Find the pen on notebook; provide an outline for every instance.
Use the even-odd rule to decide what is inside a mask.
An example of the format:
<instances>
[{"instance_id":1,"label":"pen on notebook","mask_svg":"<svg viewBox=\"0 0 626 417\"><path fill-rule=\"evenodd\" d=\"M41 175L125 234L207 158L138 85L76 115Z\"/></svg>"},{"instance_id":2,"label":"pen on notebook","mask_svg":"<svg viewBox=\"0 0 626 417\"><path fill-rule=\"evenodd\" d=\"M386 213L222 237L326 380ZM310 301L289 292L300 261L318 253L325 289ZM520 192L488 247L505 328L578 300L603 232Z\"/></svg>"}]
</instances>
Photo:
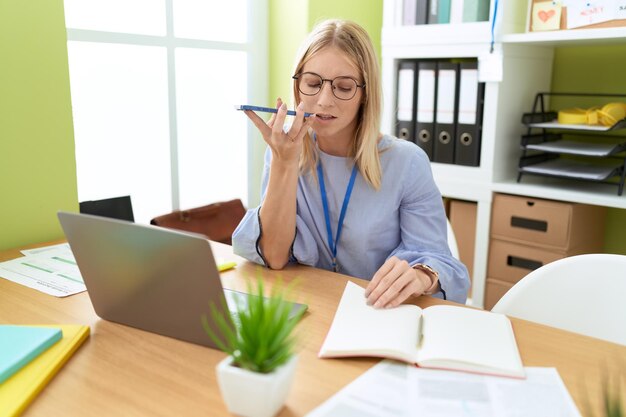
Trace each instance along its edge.
<instances>
[{"instance_id":1,"label":"pen on notebook","mask_svg":"<svg viewBox=\"0 0 626 417\"><path fill-rule=\"evenodd\" d=\"M247 110L272 113L277 113L277 109L275 108L258 106L250 105L236 105L235 108L237 110ZM297 113L293 110L288 110L287 115L295 116ZM309 117L315 114L313 113L309 113L305 112L303 117Z\"/></svg>"}]
</instances>

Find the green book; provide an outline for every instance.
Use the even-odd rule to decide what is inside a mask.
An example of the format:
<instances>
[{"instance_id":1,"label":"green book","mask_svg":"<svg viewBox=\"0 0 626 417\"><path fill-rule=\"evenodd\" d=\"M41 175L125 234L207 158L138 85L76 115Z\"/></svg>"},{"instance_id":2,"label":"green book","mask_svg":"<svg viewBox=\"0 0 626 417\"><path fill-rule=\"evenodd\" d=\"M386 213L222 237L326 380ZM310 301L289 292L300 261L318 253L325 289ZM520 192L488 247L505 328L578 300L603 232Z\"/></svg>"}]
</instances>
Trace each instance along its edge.
<instances>
[{"instance_id":1,"label":"green book","mask_svg":"<svg viewBox=\"0 0 626 417\"><path fill-rule=\"evenodd\" d=\"M439 4L438 23L441 24L446 24L450 23L451 5L451 0L439 0Z\"/></svg>"},{"instance_id":2,"label":"green book","mask_svg":"<svg viewBox=\"0 0 626 417\"><path fill-rule=\"evenodd\" d=\"M463 22L476 22L489 21L489 16L490 0L464 0L463 7Z\"/></svg>"},{"instance_id":3,"label":"green book","mask_svg":"<svg viewBox=\"0 0 626 417\"><path fill-rule=\"evenodd\" d=\"M62 330L58 328L30 326L4 325L0 325L0 385L2 383L62 338Z\"/></svg>"}]
</instances>

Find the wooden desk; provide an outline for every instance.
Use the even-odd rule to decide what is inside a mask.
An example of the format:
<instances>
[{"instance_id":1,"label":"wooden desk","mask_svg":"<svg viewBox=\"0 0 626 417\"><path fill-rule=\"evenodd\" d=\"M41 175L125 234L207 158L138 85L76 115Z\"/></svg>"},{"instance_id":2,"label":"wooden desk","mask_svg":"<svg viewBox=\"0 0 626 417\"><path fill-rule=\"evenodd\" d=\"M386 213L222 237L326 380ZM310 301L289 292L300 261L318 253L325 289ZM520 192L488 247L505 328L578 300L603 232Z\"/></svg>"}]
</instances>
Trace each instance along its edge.
<instances>
[{"instance_id":1,"label":"wooden desk","mask_svg":"<svg viewBox=\"0 0 626 417\"><path fill-rule=\"evenodd\" d=\"M94 313L87 292L65 298L58 298L0 279L0 324L30 324L79 323L91 326L91 336L41 393L25 412L25 416L103 416L107 415L194 416L228 416L217 386L214 367L226 355L222 352L138 330L99 319ZM377 359L343 359L319 360L317 354L329 327L347 279L365 286L365 281L303 266L292 266L278 272L259 267L233 255L229 245L212 244L217 256L238 262L237 268L222 274L223 285L228 288L246 290L245 278L262 274L270 285L279 275L287 282L299 276L302 301L309 305L309 312L299 326L301 341L300 358L294 385L280 416L302 416L327 399L376 363ZM513 326L524 365L556 367L582 413L586 396L598 416L600 407L601 379L606 367L626 359L626 347L520 320L512 319ZM415 303L424 307L442 302L430 297L422 297ZM0 253L1 262L21 255L17 249Z\"/></svg>"}]
</instances>

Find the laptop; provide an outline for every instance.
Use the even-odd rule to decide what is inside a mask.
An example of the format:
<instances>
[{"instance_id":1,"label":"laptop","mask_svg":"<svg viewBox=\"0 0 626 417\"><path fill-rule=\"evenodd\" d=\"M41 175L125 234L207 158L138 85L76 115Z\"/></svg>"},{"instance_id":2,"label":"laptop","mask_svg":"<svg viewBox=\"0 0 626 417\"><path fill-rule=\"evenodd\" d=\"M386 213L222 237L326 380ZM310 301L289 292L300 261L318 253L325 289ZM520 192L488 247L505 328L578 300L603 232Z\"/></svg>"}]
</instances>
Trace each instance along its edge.
<instances>
[{"instance_id":1,"label":"laptop","mask_svg":"<svg viewBox=\"0 0 626 417\"><path fill-rule=\"evenodd\" d=\"M209 242L205 236L148 225L142 225L126 221L85 214L59 212L58 216L81 273L96 314L103 319L212 348L217 348L202 327L201 317L206 314L210 319L210 302L220 310L227 304L231 315L238 299L244 302L248 295L244 293L223 289ZM308 306L294 303L292 314Z\"/></svg>"}]
</instances>

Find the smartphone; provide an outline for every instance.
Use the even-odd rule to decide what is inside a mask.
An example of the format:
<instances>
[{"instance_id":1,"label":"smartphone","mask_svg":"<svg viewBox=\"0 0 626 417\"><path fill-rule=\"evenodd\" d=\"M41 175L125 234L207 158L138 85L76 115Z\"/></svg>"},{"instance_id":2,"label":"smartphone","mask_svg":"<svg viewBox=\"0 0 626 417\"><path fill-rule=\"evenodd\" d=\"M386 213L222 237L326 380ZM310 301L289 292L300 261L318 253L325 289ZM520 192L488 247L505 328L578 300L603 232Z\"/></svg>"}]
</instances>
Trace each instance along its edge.
<instances>
[{"instance_id":1,"label":"smartphone","mask_svg":"<svg viewBox=\"0 0 626 417\"><path fill-rule=\"evenodd\" d=\"M237 110L249 110L253 111L273 113L277 113L277 109L276 108L256 106L252 105L239 105L234 107ZM295 116L296 114L297 113L293 110L288 110L287 115ZM309 117L315 114L313 113L309 113L305 112L303 117Z\"/></svg>"}]
</instances>

